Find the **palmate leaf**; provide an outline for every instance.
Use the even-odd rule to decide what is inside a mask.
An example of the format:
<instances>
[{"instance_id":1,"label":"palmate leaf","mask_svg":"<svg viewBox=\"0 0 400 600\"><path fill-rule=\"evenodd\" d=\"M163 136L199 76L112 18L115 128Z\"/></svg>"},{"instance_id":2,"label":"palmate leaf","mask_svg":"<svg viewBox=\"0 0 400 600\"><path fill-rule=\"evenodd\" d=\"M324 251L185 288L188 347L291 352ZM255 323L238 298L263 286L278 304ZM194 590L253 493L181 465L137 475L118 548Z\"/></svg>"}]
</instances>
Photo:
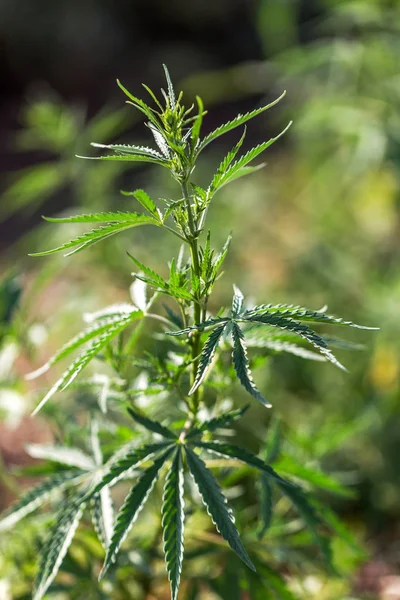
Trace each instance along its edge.
<instances>
[{"instance_id":1,"label":"palmate leaf","mask_svg":"<svg viewBox=\"0 0 400 600\"><path fill-rule=\"evenodd\" d=\"M249 366L246 347L242 330L239 327L236 322L232 321L232 331L233 347L232 358L234 367L239 380L245 389L257 400L266 407L271 407L272 405L268 401L261 393L256 386L253 380Z\"/></svg>"},{"instance_id":2,"label":"palmate leaf","mask_svg":"<svg viewBox=\"0 0 400 600\"><path fill-rule=\"evenodd\" d=\"M73 249L64 256L69 256L89 247L122 231L143 225L159 225L159 222L150 216L131 213L132 217L127 220L113 223L99 227L83 234L65 243L60 246L50 250L30 254L30 256L44 256L73 248Z\"/></svg>"},{"instance_id":3,"label":"palmate leaf","mask_svg":"<svg viewBox=\"0 0 400 600\"><path fill-rule=\"evenodd\" d=\"M262 315L279 315L302 321L320 322L366 330L377 330L380 328L359 325L325 313L326 308L316 311L310 310L300 306L281 304L274 305L270 304L257 306L250 310L246 311L245 315L247 316Z\"/></svg>"},{"instance_id":4,"label":"palmate leaf","mask_svg":"<svg viewBox=\"0 0 400 600\"><path fill-rule=\"evenodd\" d=\"M171 431L166 427L159 423L139 413L131 408L128 408L128 412L133 419L135 421L150 431L158 434L164 437L169 439L176 440L177 436Z\"/></svg>"},{"instance_id":5,"label":"palmate leaf","mask_svg":"<svg viewBox=\"0 0 400 600\"><path fill-rule=\"evenodd\" d=\"M49 535L40 553L39 569L35 580L33 592L33 600L41 600L55 577L71 543L85 507L84 498L85 492L81 492L71 500L67 500L63 505L57 516L54 524L49 533Z\"/></svg>"},{"instance_id":6,"label":"palmate leaf","mask_svg":"<svg viewBox=\"0 0 400 600\"><path fill-rule=\"evenodd\" d=\"M83 346L94 338L106 333L111 329L120 324L126 325L135 320L143 316L143 312L137 309L132 305L128 305L121 311L121 305L116 305L113 307L108 307L94 317L102 320L78 334L69 341L48 360L43 366L26 376L28 380L33 379L45 373L53 366L76 350ZM113 315L109 313L110 309L120 311Z\"/></svg>"},{"instance_id":7,"label":"palmate leaf","mask_svg":"<svg viewBox=\"0 0 400 600\"><path fill-rule=\"evenodd\" d=\"M162 524L163 530L164 550L168 574L171 586L171 590L172 600L176 600L178 596L183 557L184 549L184 483L182 457L182 449L178 447L170 469L166 478L164 489L162 508Z\"/></svg>"},{"instance_id":8,"label":"palmate leaf","mask_svg":"<svg viewBox=\"0 0 400 600\"><path fill-rule=\"evenodd\" d=\"M204 422L200 425L190 430L186 436L187 439L190 439L199 435L200 435L204 432L211 432L217 429L227 427L242 417L249 407L249 405L247 405L241 409L237 409L226 413L218 417L208 420Z\"/></svg>"},{"instance_id":9,"label":"palmate leaf","mask_svg":"<svg viewBox=\"0 0 400 600\"><path fill-rule=\"evenodd\" d=\"M39 411L53 395L59 391L65 390L90 361L98 355L101 350L106 347L109 342L117 335L123 331L134 319L142 311L137 311L132 314L120 319L114 324L108 327L106 331L96 338L95 337L86 348L75 360L62 375L45 396L33 412L33 415L37 414Z\"/></svg>"},{"instance_id":10,"label":"palmate leaf","mask_svg":"<svg viewBox=\"0 0 400 600\"><path fill-rule=\"evenodd\" d=\"M146 103L140 99L134 96L123 86L121 82L117 78L117 84L130 100L129 104L130 103L143 113L149 120L149 121L159 129L162 128L156 116L154 111Z\"/></svg>"},{"instance_id":11,"label":"palmate leaf","mask_svg":"<svg viewBox=\"0 0 400 600\"><path fill-rule=\"evenodd\" d=\"M187 445L185 449L188 466L209 514L218 531L243 562L251 569L255 572L255 568L240 539L239 534L235 525L232 511L227 505L227 501L213 475L209 469L207 469L204 463Z\"/></svg>"},{"instance_id":12,"label":"palmate leaf","mask_svg":"<svg viewBox=\"0 0 400 600\"><path fill-rule=\"evenodd\" d=\"M226 323L223 324L213 329L204 345L199 361L199 365L193 385L189 392L189 395L193 394L201 384L206 376L215 354L220 339L226 328Z\"/></svg>"},{"instance_id":13,"label":"palmate leaf","mask_svg":"<svg viewBox=\"0 0 400 600\"><path fill-rule=\"evenodd\" d=\"M286 92L284 92L281 96L271 103L263 107L254 110L250 112L243 115L239 115L231 121L225 124L220 126L205 137L199 144L197 148L197 155L211 142L222 135L238 127L267 110L275 105L285 96Z\"/></svg>"},{"instance_id":14,"label":"palmate leaf","mask_svg":"<svg viewBox=\"0 0 400 600\"><path fill-rule=\"evenodd\" d=\"M108 569L115 560L121 545L125 539L144 505L158 477L160 471L171 452L170 448L162 456L154 461L153 465L144 471L138 481L130 491L117 515L112 537L109 545L102 570L100 574L100 579L104 577Z\"/></svg>"},{"instance_id":15,"label":"palmate leaf","mask_svg":"<svg viewBox=\"0 0 400 600\"><path fill-rule=\"evenodd\" d=\"M217 441L212 442L196 441L192 441L193 445L226 458L233 458L250 466L264 473L273 480L289 487L294 485L284 479L270 466L254 454L243 448L223 442Z\"/></svg>"},{"instance_id":16,"label":"palmate leaf","mask_svg":"<svg viewBox=\"0 0 400 600\"><path fill-rule=\"evenodd\" d=\"M17 502L1 515L0 520L0 532L8 529L15 525L20 520L32 512L44 503L60 490L64 489L69 485L82 476L83 472L77 468L59 473L47 479L21 496Z\"/></svg>"}]
</instances>

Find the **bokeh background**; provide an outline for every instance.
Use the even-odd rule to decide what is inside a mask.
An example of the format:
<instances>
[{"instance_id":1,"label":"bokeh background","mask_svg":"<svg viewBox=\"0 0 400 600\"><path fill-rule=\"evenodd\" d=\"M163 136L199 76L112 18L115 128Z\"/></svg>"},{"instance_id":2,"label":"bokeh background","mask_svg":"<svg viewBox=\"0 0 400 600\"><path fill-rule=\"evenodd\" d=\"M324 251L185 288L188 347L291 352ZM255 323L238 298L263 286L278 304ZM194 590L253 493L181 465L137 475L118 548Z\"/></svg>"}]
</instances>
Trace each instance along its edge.
<instances>
[{"instance_id":1,"label":"bokeh background","mask_svg":"<svg viewBox=\"0 0 400 600\"><path fill-rule=\"evenodd\" d=\"M182 88L188 105L198 93L209 111L204 123L206 131L287 91L283 101L248 126L247 147L276 134L292 119L293 127L266 153L267 168L220 191L208 216L219 247L232 229L235 239L212 308L229 303L232 281L260 302L288 302L318 308L328 303L330 312L380 329L379 333L350 332L349 339L366 346L356 352L337 351L351 373L347 375L328 365L310 364L296 358L276 357L256 373L257 380L272 402L299 457L311 456L355 491L352 499L334 498L329 500L367 551L362 561L342 555L343 566L348 575L345 583L309 577L303 583L307 598L400 598L400 400L399 396L400 320L400 2L393 0L202 0L92 1L0 0L0 164L1 182L0 211L1 285L0 308L0 507L4 508L30 479L14 476L15 468L31 463L23 448L26 442L62 439L63 399L34 421L27 416L52 378L30 385L22 377L81 327L81 312L102 307L109 301L126 300L131 278L126 249L153 267L166 268L165 257L178 250L173 238L136 229L134 237L121 236L74 258L29 259L26 253L46 248L76 232L73 226L58 227L42 223L40 216L98 209L124 209L130 205L118 190L143 187L154 197L178 195L173 179L153 168L78 160L75 156L95 154L89 142L149 142L148 133L135 109L126 106L115 81L116 76L137 96L143 81L155 90L163 86L162 62L167 64L177 88ZM28 526L0 562L0 598L27 598L35 544ZM212 146L197 167L197 182L205 185L228 149L238 140L235 132ZM252 437L252 423L270 419L255 407L241 435L245 443ZM198 598L229 598L215 590ZM261 444L264 430L254 433Z\"/></svg>"}]
</instances>

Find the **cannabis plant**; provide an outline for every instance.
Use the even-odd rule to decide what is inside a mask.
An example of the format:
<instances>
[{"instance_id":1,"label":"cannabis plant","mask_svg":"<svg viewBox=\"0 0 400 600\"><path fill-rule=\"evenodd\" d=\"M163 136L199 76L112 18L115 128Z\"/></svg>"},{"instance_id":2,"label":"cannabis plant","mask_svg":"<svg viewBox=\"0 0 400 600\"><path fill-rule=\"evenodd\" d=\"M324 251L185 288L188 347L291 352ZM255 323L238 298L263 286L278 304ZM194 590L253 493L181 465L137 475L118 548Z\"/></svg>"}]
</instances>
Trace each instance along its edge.
<instances>
[{"instance_id":1,"label":"cannabis plant","mask_svg":"<svg viewBox=\"0 0 400 600\"><path fill-rule=\"evenodd\" d=\"M255 384L251 369L261 357L284 352L315 361L327 361L344 370L331 348L347 346L344 341L314 331L313 323L369 329L327 314L326 309L313 310L294 305L269 303L252 305L234 284L231 308L210 313L209 302L231 244L231 234L219 251L213 248L211 232L206 229L207 210L220 188L263 167L249 164L285 133L290 124L277 136L240 155L246 132L245 126L232 150L225 156L207 188L193 179L198 158L211 142L241 126L275 105L282 98L236 118L203 136L202 124L205 113L201 99L197 97L197 110L183 106L181 92L177 97L165 66L167 88L160 99L145 85L153 106L134 96L118 81L130 104L143 114L157 147L92 143L96 147L110 151L104 156L90 157L95 160L150 163L167 169L178 185L177 198L161 198L157 203L143 190L123 192L142 207L142 212L104 212L46 219L56 223L96 224L94 228L53 249L34 254L39 257L65 251L69 257L113 236L142 225L163 228L181 241L180 252L169 261L168 278L141 262L139 257L128 255L134 270L130 299L84 316L88 327L64 345L45 365L29 376L35 378L77 351L78 355L35 408L35 415L54 395L80 383L97 391L100 409L96 417L91 406L88 434L90 453L64 446L31 447L31 455L59 464L51 476L25 495L1 518L0 528L5 530L49 499L62 498L50 532L41 551L33 598L40 600L56 576L84 512L89 514L106 554L99 578L107 578L124 541L159 478L165 478L161 515L165 559L173 600L178 598L184 551L185 508L200 498L219 533L250 571L265 570L259 557L246 551L235 524L233 513L211 469L219 465L250 467L260 473L260 490L264 523L259 526L260 539L269 523L275 488L299 512L326 562L330 561L328 528L336 526L335 518L296 482L287 480L271 466L275 450L269 451L267 461L245 448L224 440L228 428L243 417L249 406L227 410L225 400L236 380L250 397L267 408L271 407L272 393L264 394ZM131 416L132 427L145 431L145 438L136 431L116 450L111 443L102 444L102 430L121 420L121 409ZM157 328L153 334L159 343L167 344L168 353L139 353L138 342L146 322L153 320ZM115 518L111 490L120 481L136 479ZM160 398L161 421L144 412L138 398L141 394ZM109 370L75 382L78 375L96 358L109 365ZM275 579L279 597L291 598L290 592L283 593ZM250 591L257 576L249 575ZM218 461L203 459L209 455L218 457ZM185 491L192 495L184 501ZM137 384L138 372L142 385Z\"/></svg>"}]
</instances>

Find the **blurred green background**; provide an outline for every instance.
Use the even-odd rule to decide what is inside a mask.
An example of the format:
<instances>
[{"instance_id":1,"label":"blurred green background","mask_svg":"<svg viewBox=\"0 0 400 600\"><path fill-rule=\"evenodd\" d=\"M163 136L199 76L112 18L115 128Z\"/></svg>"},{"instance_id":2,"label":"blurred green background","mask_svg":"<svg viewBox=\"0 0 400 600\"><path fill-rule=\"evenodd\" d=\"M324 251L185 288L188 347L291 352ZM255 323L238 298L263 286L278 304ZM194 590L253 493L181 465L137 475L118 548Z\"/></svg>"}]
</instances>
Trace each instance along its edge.
<instances>
[{"instance_id":1,"label":"blurred green background","mask_svg":"<svg viewBox=\"0 0 400 600\"><path fill-rule=\"evenodd\" d=\"M304 576L301 598L335 599L352 598L400 599L400 424L399 371L400 293L400 2L379 0L245 0L116 2L15 0L0 3L0 67L2 72L0 165L2 193L0 203L1 290L0 295L0 507L5 507L26 480L12 476L15 467L28 464L24 443L59 439L63 398L56 399L57 406L34 421L27 416L52 378L29 385L22 377L81 327L81 312L97 309L117 299L126 301L131 278L126 249L154 268L179 248L172 237L136 230L131 237L123 235L74 258L32 259L26 255L67 239L73 228L44 225L39 216L101 209L124 210L130 203L118 190L144 187L153 197L178 196L173 180L157 169L78 160L74 154L91 155L90 142L150 142L148 133L132 107L126 107L114 81L117 76L137 96L142 82L157 90L163 83L162 62L167 63L176 87L183 89L188 106L200 94L209 112L204 123L205 131L275 98L286 88L285 100L248 126L247 147L278 133L289 120L295 121L289 132L265 154L266 168L222 191L207 216L218 247L232 229L235 239L211 310L228 304L233 281L258 302L288 302L318 308L328 303L330 312L360 323L382 328L377 334L349 333L352 340L366 346L358 352L337 351L350 373L291 357L277 357L255 372L258 383L272 401L274 415L281 418L287 443L295 447L299 461L309 457L354 489L354 499L333 498L332 503L367 550L367 556L357 562L338 551L349 576L346 583ZM32 547L7 548L0 566L0 597L22 599L33 568L30 561L36 550ZM234 134L213 145L196 169L198 183L206 184L227 150L238 140ZM238 436L239 442L261 446L270 416L255 406ZM232 600L230 594L216 589L191 598ZM145 598L166 598L163 588Z\"/></svg>"}]
</instances>

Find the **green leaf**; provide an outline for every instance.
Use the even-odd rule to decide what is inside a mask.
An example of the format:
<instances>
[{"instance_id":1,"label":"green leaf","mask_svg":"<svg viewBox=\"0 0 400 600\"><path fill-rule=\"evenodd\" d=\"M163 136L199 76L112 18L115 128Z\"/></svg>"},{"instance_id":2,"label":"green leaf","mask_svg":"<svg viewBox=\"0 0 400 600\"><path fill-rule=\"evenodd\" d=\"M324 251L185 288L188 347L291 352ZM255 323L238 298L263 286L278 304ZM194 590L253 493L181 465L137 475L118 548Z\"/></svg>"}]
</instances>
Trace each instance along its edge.
<instances>
[{"instance_id":1,"label":"green leaf","mask_svg":"<svg viewBox=\"0 0 400 600\"><path fill-rule=\"evenodd\" d=\"M346 371L345 367L339 362L329 349L325 340L309 327L304 324L279 314L271 314L267 312L262 313L253 313L242 315L246 322L265 324L287 330L294 333L308 342L312 345L328 360L333 364L343 370Z\"/></svg>"},{"instance_id":2,"label":"green leaf","mask_svg":"<svg viewBox=\"0 0 400 600\"><path fill-rule=\"evenodd\" d=\"M84 470L92 470L95 466L93 459L77 448L72 448L65 446L59 446L39 444L28 444L25 446L29 455L34 458L43 460L47 460L74 467Z\"/></svg>"},{"instance_id":3,"label":"green leaf","mask_svg":"<svg viewBox=\"0 0 400 600\"><path fill-rule=\"evenodd\" d=\"M246 134L246 127L241 137L238 142L230 152L228 153L220 164L217 171L212 180L208 189L207 194L209 198L214 194L219 187L221 187L220 183L224 178L227 172L230 165L234 159L242 145Z\"/></svg>"},{"instance_id":4,"label":"green leaf","mask_svg":"<svg viewBox=\"0 0 400 600\"><path fill-rule=\"evenodd\" d=\"M247 405L241 409L230 411L224 414L204 422L200 425L190 430L186 436L186 439L190 439L207 431L208 432L214 431L217 429L227 427L242 417L249 407L249 405Z\"/></svg>"},{"instance_id":5,"label":"green leaf","mask_svg":"<svg viewBox=\"0 0 400 600\"><path fill-rule=\"evenodd\" d=\"M286 455L278 460L275 465L278 470L288 475L296 477L311 484L312 485L333 493L346 497L352 497L353 493L350 489L345 487L333 477L317 469L312 468L300 462L293 457Z\"/></svg>"},{"instance_id":6,"label":"green leaf","mask_svg":"<svg viewBox=\"0 0 400 600\"><path fill-rule=\"evenodd\" d=\"M158 225L158 222L152 217L145 215L136 214L135 217L128 220L99 227L77 237L67 242L56 248L41 252L30 254L30 256L45 256L71 248L75 248L64 256L69 256L78 252L122 231L138 226L151 224Z\"/></svg>"},{"instance_id":7,"label":"green leaf","mask_svg":"<svg viewBox=\"0 0 400 600\"><path fill-rule=\"evenodd\" d=\"M262 404L266 407L271 407L271 405L265 397L261 393L256 386L253 380L248 361L246 347L242 330L240 328L234 320L232 323L232 331L233 347L232 358L234 367L240 382L249 393Z\"/></svg>"},{"instance_id":8,"label":"green leaf","mask_svg":"<svg viewBox=\"0 0 400 600\"><path fill-rule=\"evenodd\" d=\"M106 485L113 486L120 480L138 467L146 461L152 460L155 455L169 447L170 443L164 442L158 443L148 444L138 448L131 448L131 443L126 447L121 448L106 464L103 472L101 481L96 484L92 493L97 493Z\"/></svg>"},{"instance_id":9,"label":"green leaf","mask_svg":"<svg viewBox=\"0 0 400 600\"><path fill-rule=\"evenodd\" d=\"M380 328L359 325L325 313L326 308L316 311L310 310L304 307L284 304L278 304L276 305L269 304L257 306L253 309L246 311L245 315L279 315L302 321L318 322L344 326L367 330L377 330Z\"/></svg>"},{"instance_id":10,"label":"green leaf","mask_svg":"<svg viewBox=\"0 0 400 600\"><path fill-rule=\"evenodd\" d=\"M264 473L275 481L290 487L294 485L284 479L270 466L254 454L243 448L223 442L217 441L212 442L194 441L193 444L197 447L205 449L211 452L226 458L234 458Z\"/></svg>"},{"instance_id":11,"label":"green leaf","mask_svg":"<svg viewBox=\"0 0 400 600\"><path fill-rule=\"evenodd\" d=\"M253 118L259 115L265 111L278 103L284 96L286 93L285 91L281 96L271 103L265 106L243 115L239 114L236 118L229 122L225 124L220 126L205 137L200 143L197 149L197 155L211 142L220 136L226 133L243 124Z\"/></svg>"},{"instance_id":12,"label":"green leaf","mask_svg":"<svg viewBox=\"0 0 400 600\"><path fill-rule=\"evenodd\" d=\"M109 545L102 570L100 574L100 579L104 577L111 564L115 562L118 553L121 545L125 539L144 505L158 477L160 471L171 452L170 449L159 458L155 460L152 466L145 470L138 481L129 493L117 515L111 541Z\"/></svg>"},{"instance_id":13,"label":"green leaf","mask_svg":"<svg viewBox=\"0 0 400 600\"><path fill-rule=\"evenodd\" d=\"M332 557L329 538L324 529L324 523L314 507L308 498L307 494L299 487L294 485L290 485L286 482L276 481L277 484L284 495L291 501L311 532L316 543L319 547L322 555L327 565L333 570L332 561Z\"/></svg>"},{"instance_id":14,"label":"green leaf","mask_svg":"<svg viewBox=\"0 0 400 600\"><path fill-rule=\"evenodd\" d=\"M160 222L160 213L156 205L150 196L142 189L139 189L132 192L128 192L122 191L121 193L125 196L132 196L149 212Z\"/></svg>"},{"instance_id":15,"label":"green leaf","mask_svg":"<svg viewBox=\"0 0 400 600\"><path fill-rule=\"evenodd\" d=\"M177 436L171 431L158 422L152 420L145 416L140 414L132 408L128 408L128 411L133 420L137 422L148 430L158 434L166 438L177 440Z\"/></svg>"},{"instance_id":16,"label":"green leaf","mask_svg":"<svg viewBox=\"0 0 400 600\"><path fill-rule=\"evenodd\" d=\"M193 125L191 131L191 138L192 154L194 153L199 140L199 137L203 119L204 113L205 115L202 99L198 96L196 96L196 99L198 107L198 113L195 120L194 119Z\"/></svg>"},{"instance_id":17,"label":"green leaf","mask_svg":"<svg viewBox=\"0 0 400 600\"><path fill-rule=\"evenodd\" d=\"M132 314L120 319L114 324L108 327L106 331L96 338L92 340L88 346L75 360L62 375L60 379L53 386L35 409L32 414L36 415L39 411L53 395L59 391L65 390L73 381L76 377L93 358L98 355L101 350L106 347L109 342L117 335L123 331L128 325L132 323L134 319L138 314L142 314L140 310Z\"/></svg>"},{"instance_id":18,"label":"green leaf","mask_svg":"<svg viewBox=\"0 0 400 600\"><path fill-rule=\"evenodd\" d=\"M232 315L233 317L237 317L242 311L242 310L244 299L243 293L241 291L235 284L233 287L234 291L234 294L232 304Z\"/></svg>"},{"instance_id":19,"label":"green leaf","mask_svg":"<svg viewBox=\"0 0 400 600\"><path fill-rule=\"evenodd\" d=\"M153 157L149 155L139 154L113 154L115 155L97 156L88 156L76 155L77 158L88 160L101 160L105 161L128 162L145 162L159 165L165 167L169 169L171 164L164 158L159 158Z\"/></svg>"},{"instance_id":20,"label":"green leaf","mask_svg":"<svg viewBox=\"0 0 400 600\"><path fill-rule=\"evenodd\" d=\"M158 128L160 128L160 124L154 114L154 111L140 99L134 96L123 86L121 82L117 78L117 83L120 88L130 99L130 103L142 112L149 120L154 125Z\"/></svg>"},{"instance_id":21,"label":"green leaf","mask_svg":"<svg viewBox=\"0 0 400 600\"><path fill-rule=\"evenodd\" d=\"M232 234L229 234L229 235L220 253L217 255L213 264L213 279L215 279L217 275L219 270L223 263L229 250L232 239Z\"/></svg>"},{"instance_id":22,"label":"green leaf","mask_svg":"<svg viewBox=\"0 0 400 600\"><path fill-rule=\"evenodd\" d=\"M253 148L245 154L222 173L220 175L214 182L214 189L209 188L209 193L212 194L224 185L238 178L243 169L253 160L279 139L280 137L284 135L291 125L291 121L282 132L281 132L275 137Z\"/></svg>"},{"instance_id":23,"label":"green leaf","mask_svg":"<svg viewBox=\"0 0 400 600\"><path fill-rule=\"evenodd\" d=\"M231 320L228 318L211 318L199 324L191 326L181 330L172 332L165 332L171 336L177 336L189 333L193 331L200 330L204 330L210 328L214 328L218 325L223 323L226 324Z\"/></svg>"},{"instance_id":24,"label":"green leaf","mask_svg":"<svg viewBox=\"0 0 400 600\"><path fill-rule=\"evenodd\" d=\"M213 329L204 345L203 349L200 356L198 368L194 382L189 392L189 395L193 394L201 384L206 376L215 354L220 339L226 328L226 323L223 324Z\"/></svg>"},{"instance_id":25,"label":"green leaf","mask_svg":"<svg viewBox=\"0 0 400 600\"><path fill-rule=\"evenodd\" d=\"M162 508L162 521L164 545L164 551L171 588L172 600L176 600L178 596L184 549L184 483L182 459L182 449L178 447L171 467L167 475L164 490Z\"/></svg>"},{"instance_id":26,"label":"green leaf","mask_svg":"<svg viewBox=\"0 0 400 600\"><path fill-rule=\"evenodd\" d=\"M268 476L262 474L260 478L259 486L260 490L259 492L260 498L260 515L262 523L257 533L258 538L261 539L269 528L272 520L273 508L272 497L273 491Z\"/></svg>"},{"instance_id":27,"label":"green leaf","mask_svg":"<svg viewBox=\"0 0 400 600\"><path fill-rule=\"evenodd\" d=\"M44 503L56 493L66 487L82 475L82 471L76 469L59 473L47 479L21 496L15 504L14 504L1 515L0 522L0 531L6 530L12 527L19 521Z\"/></svg>"},{"instance_id":28,"label":"green leaf","mask_svg":"<svg viewBox=\"0 0 400 600\"><path fill-rule=\"evenodd\" d=\"M104 212L89 214L84 214L65 217L41 217L46 221L54 223L90 223L94 222L107 223L124 223L132 221L136 222L137 218L142 216L137 213L127 212L122 212Z\"/></svg>"},{"instance_id":29,"label":"green leaf","mask_svg":"<svg viewBox=\"0 0 400 600\"><path fill-rule=\"evenodd\" d=\"M147 282L149 282L152 286L160 288L163 290L168 288L168 283L159 275L155 271L150 268L146 266L128 253L129 258L133 261L136 266L145 274L147 278Z\"/></svg>"},{"instance_id":30,"label":"green leaf","mask_svg":"<svg viewBox=\"0 0 400 600\"><path fill-rule=\"evenodd\" d=\"M218 531L243 562L251 569L255 572L255 568L244 547L240 539L239 534L234 524L234 517L232 511L227 505L227 501L213 475L209 469L207 469L204 463L187 445L185 448L188 466L209 514Z\"/></svg>"},{"instance_id":31,"label":"green leaf","mask_svg":"<svg viewBox=\"0 0 400 600\"><path fill-rule=\"evenodd\" d=\"M94 338L106 333L111 329L120 324L126 324L143 316L143 312L138 310L132 305L130 310L110 317L103 312L99 315L106 317L85 330L74 337L69 341L59 350L43 366L26 376L27 379L33 379L43 374L51 368L51 367Z\"/></svg>"},{"instance_id":32,"label":"green leaf","mask_svg":"<svg viewBox=\"0 0 400 600\"><path fill-rule=\"evenodd\" d=\"M109 487L108 486L104 486L99 493L93 495L91 502L91 516L93 525L99 539L105 550L107 549L111 540L114 516L113 505Z\"/></svg>"},{"instance_id":33,"label":"green leaf","mask_svg":"<svg viewBox=\"0 0 400 600\"><path fill-rule=\"evenodd\" d=\"M147 157L151 159L156 159L159 161L165 162L165 157L157 151L152 148L132 145L120 144L113 144L105 145L92 142L91 145L94 147L105 149L109 149L121 154L132 156L130 155L138 156L137 160L141 160L139 157Z\"/></svg>"},{"instance_id":34,"label":"green leaf","mask_svg":"<svg viewBox=\"0 0 400 600\"><path fill-rule=\"evenodd\" d=\"M173 110L175 109L176 101L175 94L172 82L166 65L164 64L163 63L163 68L164 70L168 88L168 95L171 109Z\"/></svg>"},{"instance_id":35,"label":"green leaf","mask_svg":"<svg viewBox=\"0 0 400 600\"><path fill-rule=\"evenodd\" d=\"M33 592L33 600L41 600L52 582L58 571L71 543L85 506L83 502L84 493L80 493L71 500L65 502L57 516L56 520L40 553L39 570L35 580Z\"/></svg>"},{"instance_id":36,"label":"green leaf","mask_svg":"<svg viewBox=\"0 0 400 600\"><path fill-rule=\"evenodd\" d=\"M287 353L306 359L320 362L324 362L327 360L325 356L309 350L303 347L293 343L276 340L272 340L267 338L257 337L250 338L246 335L246 345L249 347L264 348L268 350L272 353L280 354L281 353Z\"/></svg>"}]
</instances>

